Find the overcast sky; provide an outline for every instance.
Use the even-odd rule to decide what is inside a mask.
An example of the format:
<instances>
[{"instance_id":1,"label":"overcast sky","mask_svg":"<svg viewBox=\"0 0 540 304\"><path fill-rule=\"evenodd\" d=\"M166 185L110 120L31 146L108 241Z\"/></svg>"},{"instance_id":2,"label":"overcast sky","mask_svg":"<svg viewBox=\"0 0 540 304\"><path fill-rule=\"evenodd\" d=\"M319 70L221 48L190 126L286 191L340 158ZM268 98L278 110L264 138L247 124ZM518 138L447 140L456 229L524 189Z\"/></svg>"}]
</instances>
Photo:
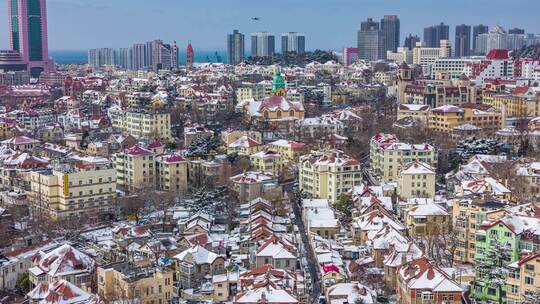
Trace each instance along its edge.
<instances>
[{"instance_id":1,"label":"overcast sky","mask_svg":"<svg viewBox=\"0 0 540 304\"><path fill-rule=\"evenodd\" d=\"M401 20L401 41L409 33L415 33L421 36L424 27L443 21L451 26L451 40L453 40L453 29L457 23L499 25L507 28L516 26L525 28L527 32L540 32L538 17L540 10L540 0L271 0L62 0L48 0L49 46L50 50L83 50L94 47L126 47L135 43L159 38L171 42L175 39L182 48L190 39L195 49L214 50L225 50L226 34L236 28L245 34L263 30L279 34L286 31L296 31L306 33L306 48L336 49L356 45L356 32L361 22L370 16L378 20L385 14L398 14ZM2 0L0 7L0 49L8 48L7 23L7 0ZM260 17L260 22L252 21L250 17Z\"/></svg>"}]
</instances>

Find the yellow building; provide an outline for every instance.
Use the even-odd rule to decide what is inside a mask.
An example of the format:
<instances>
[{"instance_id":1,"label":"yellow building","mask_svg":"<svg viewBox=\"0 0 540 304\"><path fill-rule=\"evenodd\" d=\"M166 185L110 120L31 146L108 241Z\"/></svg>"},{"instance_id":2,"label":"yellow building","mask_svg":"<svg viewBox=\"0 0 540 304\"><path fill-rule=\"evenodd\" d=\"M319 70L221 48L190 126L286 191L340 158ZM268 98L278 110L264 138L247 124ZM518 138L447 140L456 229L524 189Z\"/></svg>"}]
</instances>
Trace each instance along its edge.
<instances>
[{"instance_id":1,"label":"yellow building","mask_svg":"<svg viewBox=\"0 0 540 304\"><path fill-rule=\"evenodd\" d=\"M250 155L250 162L253 170L260 172L270 172L276 176L280 176L281 168L281 156L273 150L264 150Z\"/></svg>"},{"instance_id":2,"label":"yellow building","mask_svg":"<svg viewBox=\"0 0 540 304\"><path fill-rule=\"evenodd\" d=\"M431 110L428 121L428 127L434 131L446 134L452 134L455 127L457 127L463 124L471 124L485 131L494 131L499 130L502 126L502 113L493 109L486 108L479 105L468 104L463 107L451 106L442 106Z\"/></svg>"},{"instance_id":3,"label":"yellow building","mask_svg":"<svg viewBox=\"0 0 540 304\"><path fill-rule=\"evenodd\" d=\"M157 157L156 158L157 189L167 191L186 192L188 188L188 163L181 155L175 154L170 154Z\"/></svg>"},{"instance_id":4,"label":"yellow building","mask_svg":"<svg viewBox=\"0 0 540 304\"><path fill-rule=\"evenodd\" d=\"M468 199L455 199L452 204L452 228L456 235L456 249L454 258L456 262L475 264L475 255L476 231L482 222L500 218L507 214L505 210L505 204L497 201L490 201L478 199L474 200Z\"/></svg>"},{"instance_id":5,"label":"yellow building","mask_svg":"<svg viewBox=\"0 0 540 304\"><path fill-rule=\"evenodd\" d=\"M517 261L509 265L509 272L506 283L506 295L508 304L517 304L526 302L531 296L538 295L538 291L540 287L540 252L536 252L524 257ZM528 298L525 296L529 294Z\"/></svg>"},{"instance_id":6,"label":"yellow building","mask_svg":"<svg viewBox=\"0 0 540 304\"><path fill-rule=\"evenodd\" d=\"M115 198L116 198L116 170L112 167L110 163L102 163L96 164L81 163L73 165L57 165L52 170L39 171L30 173L30 187L31 185L30 199L32 207L36 212L41 212L54 218L63 218L71 216L82 216L91 214L112 212Z\"/></svg>"},{"instance_id":7,"label":"yellow building","mask_svg":"<svg viewBox=\"0 0 540 304\"><path fill-rule=\"evenodd\" d=\"M326 198L332 203L336 203L339 196L348 193L353 187L361 184L362 180L361 170L359 161L345 154L339 150L321 150L317 151L313 151L309 154L300 157L299 174L299 185L300 189L307 193L311 194L313 198Z\"/></svg>"},{"instance_id":8,"label":"yellow building","mask_svg":"<svg viewBox=\"0 0 540 304\"><path fill-rule=\"evenodd\" d=\"M404 165L414 161L418 161L426 163L431 166L437 165L437 153L434 147L428 144L410 144L399 142L398 138L394 135L381 133L372 137L370 143L370 149L371 167L380 175L382 180L387 181L397 181L401 167Z\"/></svg>"},{"instance_id":9,"label":"yellow building","mask_svg":"<svg viewBox=\"0 0 540 304\"><path fill-rule=\"evenodd\" d=\"M156 184L155 156L153 152L137 145L121 151L114 155L114 162L116 170L117 182L118 187L126 191L149 188L154 189Z\"/></svg>"},{"instance_id":10,"label":"yellow building","mask_svg":"<svg viewBox=\"0 0 540 304\"><path fill-rule=\"evenodd\" d=\"M400 197L405 199L421 197L426 198L433 198L435 195L435 186L436 174L434 168L423 162L414 161L402 166L398 179L398 187L397 192Z\"/></svg>"},{"instance_id":11,"label":"yellow building","mask_svg":"<svg viewBox=\"0 0 540 304\"><path fill-rule=\"evenodd\" d=\"M154 111L150 111L138 109L129 109L125 111L122 110L110 111L112 126L117 129L129 134L138 139L158 139L166 141L172 140L171 131L171 120L169 112Z\"/></svg>"},{"instance_id":12,"label":"yellow building","mask_svg":"<svg viewBox=\"0 0 540 304\"><path fill-rule=\"evenodd\" d=\"M449 231L450 227L451 215L442 207L432 202L428 202L425 204L421 204L410 207L406 210L406 224L408 231L408 235L412 237L420 237L445 234Z\"/></svg>"},{"instance_id":13,"label":"yellow building","mask_svg":"<svg viewBox=\"0 0 540 304\"><path fill-rule=\"evenodd\" d=\"M482 103L491 106L501 112L506 111L507 116L529 116L535 117L540 115L540 98L531 91L531 92L525 90L521 91L518 87L513 93L504 93L487 91L482 94Z\"/></svg>"},{"instance_id":14,"label":"yellow building","mask_svg":"<svg viewBox=\"0 0 540 304\"><path fill-rule=\"evenodd\" d=\"M163 303L170 303L175 291L173 283L173 277L174 271L170 269L152 268L144 268L125 262L119 262L97 267L97 281L98 295L109 304L115 301L123 302L124 301L128 302L135 301L138 303L152 303L156 304Z\"/></svg>"}]
</instances>

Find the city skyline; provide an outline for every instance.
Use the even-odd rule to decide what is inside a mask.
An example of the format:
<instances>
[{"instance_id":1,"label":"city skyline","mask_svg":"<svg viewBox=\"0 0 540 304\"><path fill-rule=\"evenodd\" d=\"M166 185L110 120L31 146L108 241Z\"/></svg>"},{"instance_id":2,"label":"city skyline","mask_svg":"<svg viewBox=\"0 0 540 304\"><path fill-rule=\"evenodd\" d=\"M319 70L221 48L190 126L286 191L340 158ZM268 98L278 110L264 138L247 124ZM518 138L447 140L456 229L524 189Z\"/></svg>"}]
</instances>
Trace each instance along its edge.
<instances>
[{"instance_id":1,"label":"city skyline","mask_svg":"<svg viewBox=\"0 0 540 304\"><path fill-rule=\"evenodd\" d=\"M517 27L525 29L527 33L540 31L540 25L535 23L533 13L540 8L540 3L526 0L515 0L514 5L525 4L528 8L519 17L507 14L503 0L493 0L502 5L486 5L487 1L468 1L460 0L449 3L435 3L425 0L403 3L386 0L379 1L371 0L354 1L350 0L333 0L331 7L326 2L301 0L290 1L276 0L272 6L262 2L246 6L243 1L233 0L224 3L205 0L194 3L175 3L170 0L157 0L151 4L139 1L120 0L110 3L104 0L48 0L49 26L49 42L51 50L82 50L99 47L126 47L140 41L159 39L166 41L177 41L179 46L185 46L190 39L195 48L202 50L226 50L226 34L237 28L243 33L266 31L276 33L293 31L305 33L309 40L306 49L339 49L356 44L356 32L361 22L370 16L377 20L384 15L397 14L401 21L401 40L410 33L422 36L423 28L441 22L450 25L450 37L453 37L455 26L464 23L472 26L482 23L491 26L499 24L506 29ZM7 22L0 22L0 49L8 49ZM5 1L0 6L0 16L7 16L7 6ZM144 17L153 19L151 26L141 21ZM259 17L260 21L253 21L251 17ZM298 18L300 11L305 18ZM122 23L115 22L122 17ZM113 23L115 30L110 30ZM328 18L327 22L320 21ZM529 18L523 15L530 14Z\"/></svg>"}]
</instances>

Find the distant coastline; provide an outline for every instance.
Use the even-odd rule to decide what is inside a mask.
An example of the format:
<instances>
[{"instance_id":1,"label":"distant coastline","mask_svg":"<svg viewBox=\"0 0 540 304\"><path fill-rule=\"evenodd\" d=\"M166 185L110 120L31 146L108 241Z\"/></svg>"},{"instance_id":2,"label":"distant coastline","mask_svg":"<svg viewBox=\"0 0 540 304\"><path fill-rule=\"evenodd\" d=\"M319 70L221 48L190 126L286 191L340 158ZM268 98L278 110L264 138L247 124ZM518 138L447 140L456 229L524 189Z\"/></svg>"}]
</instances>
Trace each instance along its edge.
<instances>
[{"instance_id":1,"label":"distant coastline","mask_svg":"<svg viewBox=\"0 0 540 304\"><path fill-rule=\"evenodd\" d=\"M84 64L88 63L87 50L49 50L49 56L56 62L60 64ZM195 62L203 63L208 62L217 62L216 57L216 52L219 57L221 57L221 62L226 62L226 51L199 51L195 50ZM180 63L181 65L185 63L185 52L180 53Z\"/></svg>"}]
</instances>

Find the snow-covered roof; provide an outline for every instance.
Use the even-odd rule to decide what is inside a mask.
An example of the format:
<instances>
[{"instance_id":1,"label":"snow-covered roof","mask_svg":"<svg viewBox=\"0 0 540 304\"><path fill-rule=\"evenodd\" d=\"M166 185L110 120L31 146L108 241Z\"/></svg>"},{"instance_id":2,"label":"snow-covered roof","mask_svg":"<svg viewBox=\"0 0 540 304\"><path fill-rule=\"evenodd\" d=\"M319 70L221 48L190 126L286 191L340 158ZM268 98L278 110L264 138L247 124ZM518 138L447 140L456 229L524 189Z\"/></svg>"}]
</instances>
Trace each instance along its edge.
<instances>
[{"instance_id":1,"label":"snow-covered roof","mask_svg":"<svg viewBox=\"0 0 540 304\"><path fill-rule=\"evenodd\" d=\"M187 257L189 256L190 261L197 265L210 264L214 263L215 260L219 258L224 258L217 254L206 249L198 244L187 249L173 257L176 259L182 261L186 261Z\"/></svg>"}]
</instances>

